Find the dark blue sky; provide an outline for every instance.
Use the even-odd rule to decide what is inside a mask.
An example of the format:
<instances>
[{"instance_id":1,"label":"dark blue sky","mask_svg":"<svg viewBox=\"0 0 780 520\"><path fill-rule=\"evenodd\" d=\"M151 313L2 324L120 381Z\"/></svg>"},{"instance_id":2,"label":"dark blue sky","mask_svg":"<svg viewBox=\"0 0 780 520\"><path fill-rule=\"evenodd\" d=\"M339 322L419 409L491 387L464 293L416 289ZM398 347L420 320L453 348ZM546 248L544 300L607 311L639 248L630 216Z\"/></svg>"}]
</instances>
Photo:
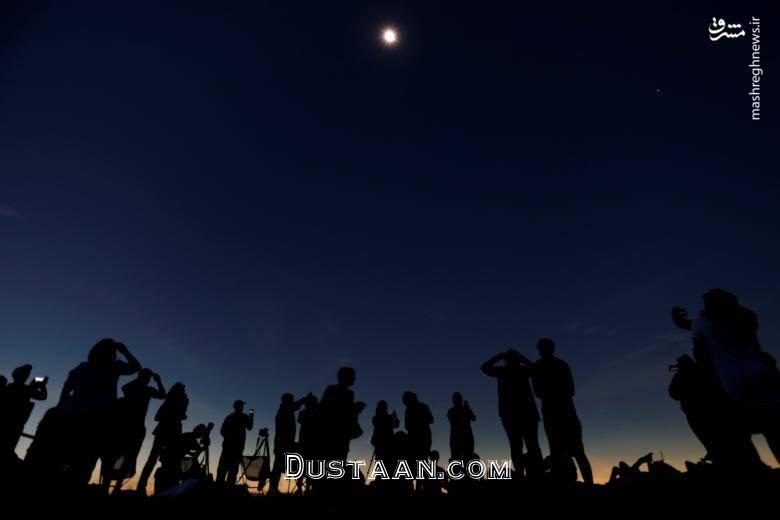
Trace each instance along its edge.
<instances>
[{"instance_id":1,"label":"dark blue sky","mask_svg":"<svg viewBox=\"0 0 780 520\"><path fill-rule=\"evenodd\" d=\"M321 392L344 362L357 368L356 396L370 404L361 422L366 430L377 398L400 410L401 391L414 389L436 414L435 445L446 454L446 410L452 390L461 390L477 412L477 450L485 457L509 457L497 415L494 383L478 372L482 360L512 345L533 356L536 338L550 335L575 372L586 443L602 478L607 465L660 449L674 463L704 454L690 435L677 405L666 397L667 365L689 348L668 317L671 304L698 310L700 293L717 285L731 290L759 314L763 346L778 355L780 294L777 197L778 91L767 72L760 123L750 120L748 39L710 42L707 31L712 15L746 23L751 15L763 18L762 63L768 72L778 68L777 17L767 6L692 11L660 2L631 11L544 2L544 7L515 2L392 2L232 3L48 3L20 2L0 15L0 373L29 360L37 373L50 375L53 393L96 340L109 335L125 342L144 364L161 373L165 382L185 381L192 399L192 421L220 420L236 397L256 407L260 424L271 424L280 393ZM379 30L388 24L398 28L401 44L389 49L379 43ZM355 443L355 454L369 457L367 435Z\"/></svg>"}]
</instances>

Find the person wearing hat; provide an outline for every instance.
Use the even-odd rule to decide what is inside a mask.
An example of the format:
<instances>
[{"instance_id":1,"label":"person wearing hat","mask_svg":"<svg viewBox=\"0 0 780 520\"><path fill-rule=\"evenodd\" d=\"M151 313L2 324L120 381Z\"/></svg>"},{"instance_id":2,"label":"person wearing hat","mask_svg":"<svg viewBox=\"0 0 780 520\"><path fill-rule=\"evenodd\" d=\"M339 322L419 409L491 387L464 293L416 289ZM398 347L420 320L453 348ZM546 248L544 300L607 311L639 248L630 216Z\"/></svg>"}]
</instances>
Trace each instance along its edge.
<instances>
[{"instance_id":1,"label":"person wearing hat","mask_svg":"<svg viewBox=\"0 0 780 520\"><path fill-rule=\"evenodd\" d=\"M254 410L250 410L248 414L243 413L245 402L241 400L236 400L233 405L234 411L226 417L219 432L223 437L222 450L217 469L216 484L235 484L245 444L246 431L251 430L253 425Z\"/></svg>"}]
</instances>

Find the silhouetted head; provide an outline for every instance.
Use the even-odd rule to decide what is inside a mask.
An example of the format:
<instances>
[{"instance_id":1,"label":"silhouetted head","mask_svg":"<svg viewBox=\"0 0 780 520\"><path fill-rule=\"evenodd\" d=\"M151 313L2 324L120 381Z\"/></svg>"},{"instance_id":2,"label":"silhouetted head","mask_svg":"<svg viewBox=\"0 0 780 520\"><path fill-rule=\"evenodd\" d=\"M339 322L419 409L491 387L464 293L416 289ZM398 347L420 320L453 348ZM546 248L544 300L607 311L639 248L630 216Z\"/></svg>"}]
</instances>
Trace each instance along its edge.
<instances>
[{"instance_id":1,"label":"silhouetted head","mask_svg":"<svg viewBox=\"0 0 780 520\"><path fill-rule=\"evenodd\" d=\"M553 357L555 349L555 344L551 339L547 338L543 338L538 340L537 344L537 348L541 358L546 359Z\"/></svg>"},{"instance_id":2,"label":"silhouetted head","mask_svg":"<svg viewBox=\"0 0 780 520\"><path fill-rule=\"evenodd\" d=\"M12 379L14 383L21 384L25 383L30 376L33 367L29 364L25 364L13 370L12 375Z\"/></svg>"},{"instance_id":3,"label":"silhouetted head","mask_svg":"<svg viewBox=\"0 0 780 520\"><path fill-rule=\"evenodd\" d=\"M347 387L351 386L355 383L356 375L355 370L351 367L341 367L337 373L337 379L338 383L342 385Z\"/></svg>"},{"instance_id":4,"label":"silhouetted head","mask_svg":"<svg viewBox=\"0 0 780 520\"><path fill-rule=\"evenodd\" d=\"M208 432L208 430L207 426L201 423L201 424L196 425L194 429L193 430L193 434L197 437L201 437L205 436Z\"/></svg>"},{"instance_id":5,"label":"silhouetted head","mask_svg":"<svg viewBox=\"0 0 780 520\"><path fill-rule=\"evenodd\" d=\"M505 354L504 359L507 366L519 366L522 362L522 357L519 352L515 349L509 349Z\"/></svg>"},{"instance_id":6,"label":"silhouetted head","mask_svg":"<svg viewBox=\"0 0 780 520\"><path fill-rule=\"evenodd\" d=\"M168 395L184 395L185 393L185 386L184 384L180 382L175 382L171 387L168 393Z\"/></svg>"},{"instance_id":7,"label":"silhouetted head","mask_svg":"<svg viewBox=\"0 0 780 520\"><path fill-rule=\"evenodd\" d=\"M294 402L294 398L293 394L289 393L286 393L281 396L281 403L285 405L289 405L293 403Z\"/></svg>"},{"instance_id":8,"label":"silhouetted head","mask_svg":"<svg viewBox=\"0 0 780 520\"><path fill-rule=\"evenodd\" d=\"M375 415L386 415L388 412L388 404L385 400L380 400L377 404L375 413L377 414Z\"/></svg>"},{"instance_id":9,"label":"silhouetted head","mask_svg":"<svg viewBox=\"0 0 780 520\"><path fill-rule=\"evenodd\" d=\"M244 406L245 402L241 400L235 400L233 404L233 408L236 413L242 413L244 409Z\"/></svg>"},{"instance_id":10,"label":"silhouetted head","mask_svg":"<svg viewBox=\"0 0 780 520\"><path fill-rule=\"evenodd\" d=\"M409 405L417 402L418 400L416 394L410 391L405 391L402 396L402 400L403 404L408 406Z\"/></svg>"},{"instance_id":11,"label":"silhouetted head","mask_svg":"<svg viewBox=\"0 0 780 520\"><path fill-rule=\"evenodd\" d=\"M438 462L440 458L440 455L438 451L436 450L432 450L430 453L430 459L433 461Z\"/></svg>"},{"instance_id":12,"label":"silhouetted head","mask_svg":"<svg viewBox=\"0 0 780 520\"><path fill-rule=\"evenodd\" d=\"M718 316L728 314L738 307L738 298L733 294L718 288L715 288L703 294L704 308L707 313L713 316Z\"/></svg>"},{"instance_id":13,"label":"silhouetted head","mask_svg":"<svg viewBox=\"0 0 780 520\"><path fill-rule=\"evenodd\" d=\"M458 392L454 392L452 395L452 401L453 405L458 406L462 406L463 402L463 398L461 394Z\"/></svg>"},{"instance_id":14,"label":"silhouetted head","mask_svg":"<svg viewBox=\"0 0 780 520\"><path fill-rule=\"evenodd\" d=\"M144 383L148 384L151 380L154 374L152 370L147 368L143 368L138 374L137 379Z\"/></svg>"},{"instance_id":15,"label":"silhouetted head","mask_svg":"<svg viewBox=\"0 0 780 520\"><path fill-rule=\"evenodd\" d=\"M103 367L110 366L116 359L116 342L110 338L106 338L101 340L92 347L88 355L88 364L98 367Z\"/></svg>"},{"instance_id":16,"label":"silhouetted head","mask_svg":"<svg viewBox=\"0 0 780 520\"><path fill-rule=\"evenodd\" d=\"M311 394L307 394L304 398L304 404L306 408L313 408L317 406L318 402L318 398L314 395L310 393Z\"/></svg>"}]
</instances>

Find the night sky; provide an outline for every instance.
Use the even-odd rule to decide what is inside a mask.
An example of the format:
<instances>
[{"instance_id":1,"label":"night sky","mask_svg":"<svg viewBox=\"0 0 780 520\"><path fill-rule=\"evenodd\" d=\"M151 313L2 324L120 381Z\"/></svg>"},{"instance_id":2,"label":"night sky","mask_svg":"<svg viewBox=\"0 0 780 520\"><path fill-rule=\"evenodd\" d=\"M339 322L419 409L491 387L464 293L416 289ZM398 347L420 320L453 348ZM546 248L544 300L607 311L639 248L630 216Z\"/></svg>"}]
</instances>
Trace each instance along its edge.
<instances>
[{"instance_id":1,"label":"night sky","mask_svg":"<svg viewBox=\"0 0 780 520\"><path fill-rule=\"evenodd\" d=\"M36 375L50 375L50 400L38 406L26 430L32 432L43 410L54 404L66 374L102 336L122 340L144 365L160 372L166 385L183 380L191 399L189 426L210 420L219 424L238 397L257 410L256 424L270 426L283 392L321 394L344 363L357 368L356 397L369 404L360 421L367 433L353 444L352 457L369 459L370 418L378 398L402 413L401 393L412 389L435 413L434 447L449 455L446 413L452 391L461 391L476 413L477 452L484 458L509 458L508 447L497 414L495 382L478 371L483 360L512 345L534 359L536 338L549 335L574 372L585 443L598 480L607 479L611 465L652 451L676 465L704 454L667 392L669 364L690 348L688 337L672 325L668 310L676 303L698 312L703 292L716 286L730 290L759 315L762 345L780 356L780 274L778 142L778 21L768 4L696 11L658 2L600 10L588 3L529 5L525 2L315 2L151 3L135 2L17 2L0 10L0 374L29 361ZM751 121L748 38L711 42L706 31L713 15L745 24L751 15L762 18L762 120ZM382 46L381 28L396 27L399 44Z\"/></svg>"}]
</instances>

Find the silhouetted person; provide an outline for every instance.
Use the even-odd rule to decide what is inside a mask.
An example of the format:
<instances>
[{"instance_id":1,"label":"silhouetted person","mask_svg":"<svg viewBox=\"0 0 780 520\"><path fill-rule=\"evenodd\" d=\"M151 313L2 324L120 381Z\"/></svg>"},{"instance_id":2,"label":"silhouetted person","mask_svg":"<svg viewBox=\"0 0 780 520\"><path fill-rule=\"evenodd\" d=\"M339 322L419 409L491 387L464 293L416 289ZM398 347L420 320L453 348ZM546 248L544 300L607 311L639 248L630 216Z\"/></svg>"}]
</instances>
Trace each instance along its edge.
<instances>
[{"instance_id":1,"label":"silhouetted person","mask_svg":"<svg viewBox=\"0 0 780 520\"><path fill-rule=\"evenodd\" d=\"M678 307L672 308L672 318L677 326L691 332L694 345L711 364L721 384L741 418L740 423L747 432L763 434L777 461L780 462L780 376L775 359L761 348L758 338L758 320L754 312L740 305L736 296L722 289L714 289L703 294L704 308L694 320L689 319L685 310Z\"/></svg>"},{"instance_id":2,"label":"silhouetted person","mask_svg":"<svg viewBox=\"0 0 780 520\"><path fill-rule=\"evenodd\" d=\"M498 403L499 415L509 441L512 461L517 474L523 476L524 469L528 477L539 477L542 471L542 457L538 439L539 414L529 381L531 376L531 362L513 348L490 358L480 368L486 375L496 378L498 383ZM523 453L523 444L527 452L527 466L525 463Z\"/></svg>"},{"instance_id":3,"label":"silhouetted person","mask_svg":"<svg viewBox=\"0 0 780 520\"><path fill-rule=\"evenodd\" d=\"M301 454L305 459L310 453L312 454L316 452L315 444L316 426L318 408L319 402L317 397L310 393L303 398L303 409L299 412L297 420L299 425L298 438L298 446Z\"/></svg>"},{"instance_id":4,"label":"silhouetted person","mask_svg":"<svg viewBox=\"0 0 780 520\"><path fill-rule=\"evenodd\" d=\"M140 475L136 490L140 494L145 494L148 480L162 452L170 443L175 441L182 433L182 421L186 419L189 401L184 384L177 382L169 390L162 404L155 415L155 420L158 424L153 431L154 441L148 457Z\"/></svg>"},{"instance_id":5,"label":"silhouetted person","mask_svg":"<svg viewBox=\"0 0 780 520\"><path fill-rule=\"evenodd\" d=\"M653 461L653 453L648 453L635 461L632 465L628 465L626 462L620 461L617 466L613 467L610 477L609 484L632 484L648 480L668 483L679 478L682 474L677 470L663 461ZM641 471L642 465L646 465L647 471Z\"/></svg>"},{"instance_id":6,"label":"silhouetted person","mask_svg":"<svg viewBox=\"0 0 780 520\"><path fill-rule=\"evenodd\" d=\"M435 465L435 478L426 480L425 484L422 488L422 495L427 496L438 496L443 494L443 489L446 489L447 482L446 471L439 465L440 455L438 451L432 450L429 455L428 460L433 462ZM438 478L441 474L442 478Z\"/></svg>"},{"instance_id":7,"label":"silhouetted person","mask_svg":"<svg viewBox=\"0 0 780 520\"><path fill-rule=\"evenodd\" d=\"M192 478L201 479L207 478L205 470L198 462L198 458L210 445L210 433L214 425L210 422L207 426L199 423L192 432L180 433L165 446L160 455L161 466L155 474L155 493L159 494L179 484L184 480ZM185 474L182 462L185 458L189 459L193 462Z\"/></svg>"},{"instance_id":8,"label":"silhouetted person","mask_svg":"<svg viewBox=\"0 0 780 520\"><path fill-rule=\"evenodd\" d=\"M347 460L351 440L363 434L358 421L358 417L365 407L365 402L355 402L353 392L350 388L354 385L356 377L354 369L350 367L341 367L337 373L337 384L328 386L323 394L319 408L323 427L321 433L323 437L323 455L326 460Z\"/></svg>"},{"instance_id":9,"label":"silhouetted person","mask_svg":"<svg viewBox=\"0 0 780 520\"><path fill-rule=\"evenodd\" d=\"M686 355L678 358L676 367L671 367L676 370L669 387L670 397L680 402L681 408L692 431L705 448L708 456L712 456L717 450L717 443L719 415L719 405L723 403L722 389L713 370L708 369L703 365Z\"/></svg>"},{"instance_id":10,"label":"silhouetted person","mask_svg":"<svg viewBox=\"0 0 780 520\"><path fill-rule=\"evenodd\" d=\"M246 431L251 430L253 425L254 410L250 410L248 415L244 413L244 401L238 400L233 403L234 412L228 415L223 422L220 432L223 437L222 451L220 457L217 470L216 481L219 484L235 485L238 471L242 458L246 435Z\"/></svg>"},{"instance_id":11,"label":"silhouetted person","mask_svg":"<svg viewBox=\"0 0 780 520\"><path fill-rule=\"evenodd\" d=\"M318 412L319 402L317 397L310 393L303 398L303 407L298 415L297 421L299 425L298 432L298 451L305 460L317 460L318 446L317 447L318 429ZM308 479L302 476L298 481L298 493L302 495L304 488L304 484Z\"/></svg>"},{"instance_id":12,"label":"silhouetted person","mask_svg":"<svg viewBox=\"0 0 780 520\"><path fill-rule=\"evenodd\" d=\"M395 429L399 427L400 423L395 411L388 413L388 405L386 401L380 400L377 404L374 417L372 419L373 431L371 439L371 443L374 447L374 451L375 459L381 461L386 464L393 456L393 441Z\"/></svg>"},{"instance_id":13,"label":"silhouetted person","mask_svg":"<svg viewBox=\"0 0 780 520\"><path fill-rule=\"evenodd\" d=\"M568 364L554 355L555 346L552 340L545 338L538 340L537 346L540 356L533 368L533 387L542 404L542 412L545 429L554 466L565 466L567 458L574 457L585 484L593 484L593 478L590 464L584 450L581 424L577 415L573 400L575 393L574 381Z\"/></svg>"},{"instance_id":14,"label":"silhouetted person","mask_svg":"<svg viewBox=\"0 0 780 520\"><path fill-rule=\"evenodd\" d=\"M110 457L104 458L104 462L112 463L107 467L101 467L105 486L109 486L111 480L118 480L113 492L120 492L123 479L128 478L135 474L137 457L146 434L145 421L151 399L163 399L167 396L159 375L146 368L140 371L135 379L122 386L123 396L117 403L116 430L118 437L117 449L112 461ZM114 469L117 459L122 462L120 467ZM155 387L148 386L153 378L155 382Z\"/></svg>"},{"instance_id":15,"label":"silhouetted person","mask_svg":"<svg viewBox=\"0 0 780 520\"><path fill-rule=\"evenodd\" d=\"M140 363L132 355L124 344L108 338L100 341L90 350L87 361L71 370L61 392L59 404L63 421L63 441L65 446L71 446L66 452L69 480L76 484L87 484L99 457L104 454L111 441L112 425L109 420L112 416L117 397L117 384L120 376L134 374L141 369ZM126 361L117 360L117 354L123 355Z\"/></svg>"},{"instance_id":16,"label":"silhouetted person","mask_svg":"<svg viewBox=\"0 0 780 520\"><path fill-rule=\"evenodd\" d=\"M29 418L34 406L33 400L41 401L47 399L47 384L48 378L36 380L28 384L27 381L31 374L32 366L27 364L15 369L12 373L12 381L3 388L0 400L2 419L0 423L0 461L15 458L14 451L23 431L25 425Z\"/></svg>"},{"instance_id":17,"label":"silhouetted person","mask_svg":"<svg viewBox=\"0 0 780 520\"><path fill-rule=\"evenodd\" d=\"M387 464L387 469L391 476L395 473L401 461L405 461L409 468L414 471L416 467L416 461L413 460L412 449L409 443L408 433L399 430L395 432L393 440L393 457L389 464ZM414 480L401 475L400 479L395 479L389 480L387 484L392 492L401 496L409 496L413 494L414 490Z\"/></svg>"},{"instance_id":18,"label":"silhouetted person","mask_svg":"<svg viewBox=\"0 0 780 520\"><path fill-rule=\"evenodd\" d=\"M737 405L722 388L713 368L706 358L706 353L700 348L694 347L695 360L686 355L678 358L675 374L669 386L669 393L672 398L679 401L691 429L707 451L706 457L715 464L724 466L727 471L740 471L764 469L760 457L752 441L750 433L741 419Z\"/></svg>"},{"instance_id":19,"label":"silhouetted person","mask_svg":"<svg viewBox=\"0 0 780 520\"><path fill-rule=\"evenodd\" d=\"M306 398L296 401L291 393L286 393L281 396L281 402L275 417L274 454L274 461L269 482L269 492L272 494L279 494L278 487L280 478L285 466L285 453L295 452L296 422L295 413L303 403Z\"/></svg>"},{"instance_id":20,"label":"silhouetted person","mask_svg":"<svg viewBox=\"0 0 780 520\"><path fill-rule=\"evenodd\" d=\"M432 443L431 425L433 422L433 416L428 406L418 400L417 395L410 391L405 391L402 397L402 402L406 407L404 425L407 433L409 449L409 456L414 460L427 460L430 454Z\"/></svg>"},{"instance_id":21,"label":"silhouetted person","mask_svg":"<svg viewBox=\"0 0 780 520\"><path fill-rule=\"evenodd\" d=\"M646 464L648 472L650 471L650 466L653 460L653 453L648 453L648 454L638 459L631 465L628 465L625 461L620 461L617 466L613 467L610 476L609 483L614 483L619 481L624 482L632 482L639 480L645 476L641 471L641 466Z\"/></svg>"},{"instance_id":22,"label":"silhouetted person","mask_svg":"<svg viewBox=\"0 0 780 520\"><path fill-rule=\"evenodd\" d=\"M477 419L469 405L468 401L464 401L462 396L459 392L455 392L452 396L453 407L448 410L447 416L450 423L450 439L451 459L464 461L469 459L475 452L475 443L471 423Z\"/></svg>"}]
</instances>

